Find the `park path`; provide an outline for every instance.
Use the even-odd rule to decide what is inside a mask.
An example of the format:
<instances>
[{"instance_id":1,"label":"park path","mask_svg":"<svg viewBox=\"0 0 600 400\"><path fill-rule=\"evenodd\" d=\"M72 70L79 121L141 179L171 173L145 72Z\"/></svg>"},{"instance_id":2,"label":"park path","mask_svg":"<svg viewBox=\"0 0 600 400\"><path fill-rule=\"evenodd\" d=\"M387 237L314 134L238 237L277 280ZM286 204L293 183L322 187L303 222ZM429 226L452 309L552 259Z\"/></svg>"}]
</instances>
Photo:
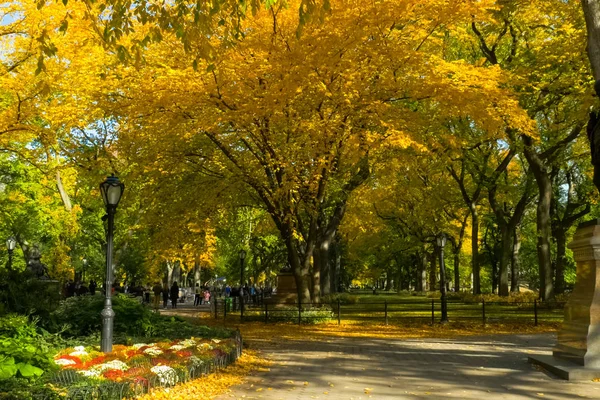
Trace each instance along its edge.
<instances>
[{"instance_id":1,"label":"park path","mask_svg":"<svg viewBox=\"0 0 600 400\"><path fill-rule=\"evenodd\" d=\"M549 353L555 340L555 334L532 335L502 335L479 337L462 337L455 339L402 339L334 338L319 340L290 340L261 343L249 342L250 347L257 346L274 362L270 370L256 373L246 383L236 387L218 399L331 399L475 399L479 400L512 399L552 399L561 400L579 398L600 399L600 383L588 382L568 382L556 379L526 363L527 355Z\"/></svg>"}]
</instances>

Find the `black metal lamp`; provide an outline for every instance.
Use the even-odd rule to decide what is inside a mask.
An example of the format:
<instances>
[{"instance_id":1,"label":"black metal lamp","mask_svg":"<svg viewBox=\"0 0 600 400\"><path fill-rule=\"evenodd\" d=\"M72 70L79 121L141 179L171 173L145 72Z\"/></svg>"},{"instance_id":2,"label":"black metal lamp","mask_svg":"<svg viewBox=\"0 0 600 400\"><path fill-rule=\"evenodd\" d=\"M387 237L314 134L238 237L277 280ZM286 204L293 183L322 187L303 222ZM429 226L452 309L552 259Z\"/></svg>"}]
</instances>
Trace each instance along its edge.
<instances>
[{"instance_id":1,"label":"black metal lamp","mask_svg":"<svg viewBox=\"0 0 600 400\"><path fill-rule=\"evenodd\" d=\"M112 308L111 292L112 290L112 265L113 247L114 225L114 217L125 187L114 174L113 174L100 184L100 191L106 208L108 224L107 230L106 263L105 298L104 307L101 313L103 323L101 339L101 351L107 353L112 351L113 333L114 318L115 314Z\"/></svg>"}]
</instances>

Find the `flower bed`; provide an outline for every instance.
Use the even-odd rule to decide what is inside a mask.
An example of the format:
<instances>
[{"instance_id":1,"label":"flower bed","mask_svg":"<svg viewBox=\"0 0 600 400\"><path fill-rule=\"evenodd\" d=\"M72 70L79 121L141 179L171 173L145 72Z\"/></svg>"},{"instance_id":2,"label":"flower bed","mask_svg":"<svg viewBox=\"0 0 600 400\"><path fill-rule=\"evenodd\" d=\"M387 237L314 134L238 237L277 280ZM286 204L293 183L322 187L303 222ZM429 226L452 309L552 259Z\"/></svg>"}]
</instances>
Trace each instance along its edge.
<instances>
[{"instance_id":1,"label":"flower bed","mask_svg":"<svg viewBox=\"0 0 600 400\"><path fill-rule=\"evenodd\" d=\"M115 345L112 352L107 354L101 353L98 347L78 347L66 349L55 355L54 361L61 369L51 380L54 385L66 392L66 398L128 398L147 393L155 387L168 387L183 383L226 366L235 361L241 354L241 337L238 332L235 337L227 339L201 339L193 338L168 342L148 343L139 343L131 346Z\"/></svg>"}]
</instances>

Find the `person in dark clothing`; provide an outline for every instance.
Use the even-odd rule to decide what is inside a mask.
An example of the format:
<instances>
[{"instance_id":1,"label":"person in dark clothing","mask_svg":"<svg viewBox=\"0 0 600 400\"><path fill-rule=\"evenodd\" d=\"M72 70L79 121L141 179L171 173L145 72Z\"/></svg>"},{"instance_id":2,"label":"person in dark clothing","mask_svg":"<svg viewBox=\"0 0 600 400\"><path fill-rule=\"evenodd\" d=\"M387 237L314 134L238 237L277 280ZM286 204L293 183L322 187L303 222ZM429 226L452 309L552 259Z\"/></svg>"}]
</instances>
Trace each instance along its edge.
<instances>
[{"instance_id":1,"label":"person in dark clothing","mask_svg":"<svg viewBox=\"0 0 600 400\"><path fill-rule=\"evenodd\" d=\"M69 280L68 284L67 285L67 297L73 297L75 294L76 288L75 283L73 280Z\"/></svg>"},{"instance_id":2,"label":"person in dark clothing","mask_svg":"<svg viewBox=\"0 0 600 400\"><path fill-rule=\"evenodd\" d=\"M161 293L163 289L162 288L159 282L156 282L152 289L154 294L153 302L153 306L156 311L159 309L160 299Z\"/></svg>"},{"instance_id":3,"label":"person in dark clothing","mask_svg":"<svg viewBox=\"0 0 600 400\"><path fill-rule=\"evenodd\" d=\"M174 281L172 286L170 290L170 296L172 304L172 308L177 308L177 302L179 295L179 288L176 281Z\"/></svg>"},{"instance_id":4,"label":"person in dark clothing","mask_svg":"<svg viewBox=\"0 0 600 400\"><path fill-rule=\"evenodd\" d=\"M90 295L94 296L96 291L97 285L95 281L93 280L91 280L89 286Z\"/></svg>"},{"instance_id":5,"label":"person in dark clothing","mask_svg":"<svg viewBox=\"0 0 600 400\"><path fill-rule=\"evenodd\" d=\"M169 295L169 289L167 284L165 283L163 288L162 289L163 304L163 308L166 309L168 305Z\"/></svg>"}]
</instances>

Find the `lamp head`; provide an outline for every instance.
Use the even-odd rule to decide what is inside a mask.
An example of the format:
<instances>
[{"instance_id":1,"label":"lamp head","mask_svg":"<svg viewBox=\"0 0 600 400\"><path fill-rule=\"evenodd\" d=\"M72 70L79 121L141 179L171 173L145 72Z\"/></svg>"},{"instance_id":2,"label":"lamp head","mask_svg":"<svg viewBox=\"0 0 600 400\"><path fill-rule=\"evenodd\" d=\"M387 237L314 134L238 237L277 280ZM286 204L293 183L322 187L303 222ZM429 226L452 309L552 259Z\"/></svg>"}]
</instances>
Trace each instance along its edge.
<instances>
[{"instance_id":1,"label":"lamp head","mask_svg":"<svg viewBox=\"0 0 600 400\"><path fill-rule=\"evenodd\" d=\"M443 233L438 236L437 235L436 241L438 246L441 247L445 247L446 243L446 235Z\"/></svg>"},{"instance_id":2,"label":"lamp head","mask_svg":"<svg viewBox=\"0 0 600 400\"><path fill-rule=\"evenodd\" d=\"M241 251L240 249L239 256L242 261L243 260L245 259L246 255L246 251L242 249Z\"/></svg>"},{"instance_id":3,"label":"lamp head","mask_svg":"<svg viewBox=\"0 0 600 400\"><path fill-rule=\"evenodd\" d=\"M111 176L107 177L105 181L100 184L100 190L104 203L107 208L110 207L116 208L122 196L125 187L123 183L113 174Z\"/></svg>"},{"instance_id":4,"label":"lamp head","mask_svg":"<svg viewBox=\"0 0 600 400\"><path fill-rule=\"evenodd\" d=\"M15 249L16 245L16 239L12 236L7 239L6 243L8 251L12 251Z\"/></svg>"}]
</instances>

